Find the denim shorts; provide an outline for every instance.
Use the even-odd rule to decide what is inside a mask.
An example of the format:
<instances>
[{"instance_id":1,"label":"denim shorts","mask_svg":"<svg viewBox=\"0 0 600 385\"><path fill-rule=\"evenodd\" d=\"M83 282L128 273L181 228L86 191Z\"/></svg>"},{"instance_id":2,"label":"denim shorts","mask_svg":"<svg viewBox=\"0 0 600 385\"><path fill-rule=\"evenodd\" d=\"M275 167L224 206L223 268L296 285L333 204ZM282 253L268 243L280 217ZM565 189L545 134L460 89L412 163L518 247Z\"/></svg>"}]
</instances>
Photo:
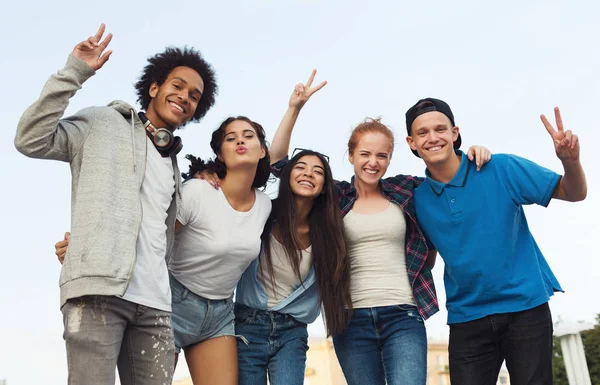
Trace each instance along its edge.
<instances>
[{"instance_id":1,"label":"denim shorts","mask_svg":"<svg viewBox=\"0 0 600 385\"><path fill-rule=\"evenodd\" d=\"M210 339L223 336L235 336L235 324L233 296L226 299L218 300L212 300L204 298L195 294L190 291L182 284L170 275L170 282L172 297L172 321L176 351L178 353L185 348Z\"/></svg>"}]
</instances>

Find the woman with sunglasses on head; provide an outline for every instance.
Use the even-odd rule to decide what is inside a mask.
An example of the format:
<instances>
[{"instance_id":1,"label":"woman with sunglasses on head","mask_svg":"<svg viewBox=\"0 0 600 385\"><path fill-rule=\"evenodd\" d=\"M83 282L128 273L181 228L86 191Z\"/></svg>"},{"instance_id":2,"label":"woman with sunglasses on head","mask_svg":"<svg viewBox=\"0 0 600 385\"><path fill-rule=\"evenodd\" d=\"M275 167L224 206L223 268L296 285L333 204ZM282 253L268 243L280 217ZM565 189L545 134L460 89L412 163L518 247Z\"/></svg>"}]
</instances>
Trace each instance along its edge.
<instances>
[{"instance_id":1,"label":"woman with sunglasses on head","mask_svg":"<svg viewBox=\"0 0 600 385\"><path fill-rule=\"evenodd\" d=\"M259 258L252 263L238 284L235 309L236 323L236 333L246 337L247 343L238 340L239 385L266 385L268 375L270 385L303 385L308 338L307 325L315 320L322 306L328 335L339 334L348 323L348 315L344 308L350 307L350 269L344 242L343 227L330 168L326 156L310 150L300 150L281 171L278 197L273 202L273 208L264 230L262 252Z\"/></svg>"},{"instance_id":2,"label":"woman with sunglasses on head","mask_svg":"<svg viewBox=\"0 0 600 385\"><path fill-rule=\"evenodd\" d=\"M351 302L352 314L348 327L333 337L335 350L348 385L379 384L409 384L426 385L427 343L424 320L438 311L438 304L431 272L437 251L428 249L427 242L416 220L413 196L413 189L421 183L423 178L404 175L383 178L389 165L394 147L393 132L379 120L367 119L354 129L348 142L349 161L354 167L355 174L350 182L335 181L346 237L346 241L351 267ZM293 125L281 126L276 133L271 148L272 171L277 174L287 165L287 156ZM469 149L470 158L475 156L478 162L489 160L489 150L479 147ZM293 92L299 96L310 92L311 77L307 85L298 84Z\"/></svg>"}]
</instances>

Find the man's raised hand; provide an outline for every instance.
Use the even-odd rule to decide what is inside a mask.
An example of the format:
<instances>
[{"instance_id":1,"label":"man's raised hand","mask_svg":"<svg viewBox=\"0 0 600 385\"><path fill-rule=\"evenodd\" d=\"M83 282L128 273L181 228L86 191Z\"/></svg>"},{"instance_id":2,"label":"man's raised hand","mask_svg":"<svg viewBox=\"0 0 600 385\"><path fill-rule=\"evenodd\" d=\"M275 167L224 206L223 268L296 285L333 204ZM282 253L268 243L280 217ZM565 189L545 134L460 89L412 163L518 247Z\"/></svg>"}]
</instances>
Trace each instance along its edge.
<instances>
[{"instance_id":1,"label":"man's raised hand","mask_svg":"<svg viewBox=\"0 0 600 385\"><path fill-rule=\"evenodd\" d=\"M327 81L324 81L314 87L311 87L315 77L317 71L314 69L311 74L306 84L298 83L295 88L290 98L289 105L291 107L301 109L311 96L322 88L327 84Z\"/></svg>"},{"instance_id":2,"label":"man's raised hand","mask_svg":"<svg viewBox=\"0 0 600 385\"><path fill-rule=\"evenodd\" d=\"M571 162L579 160L580 150L579 141L577 135L573 134L571 130L564 130L563 124L559 108L555 106L554 110L556 126L556 131L545 115L541 115L540 117L546 129L552 138L557 156L562 162Z\"/></svg>"},{"instance_id":3,"label":"man's raised hand","mask_svg":"<svg viewBox=\"0 0 600 385\"><path fill-rule=\"evenodd\" d=\"M105 51L112 38L112 34L110 33L102 40L105 30L105 24L101 24L98 30L94 36L92 36L76 45L71 54L85 62L95 71L101 68L108 60L113 51L111 50Z\"/></svg>"}]
</instances>

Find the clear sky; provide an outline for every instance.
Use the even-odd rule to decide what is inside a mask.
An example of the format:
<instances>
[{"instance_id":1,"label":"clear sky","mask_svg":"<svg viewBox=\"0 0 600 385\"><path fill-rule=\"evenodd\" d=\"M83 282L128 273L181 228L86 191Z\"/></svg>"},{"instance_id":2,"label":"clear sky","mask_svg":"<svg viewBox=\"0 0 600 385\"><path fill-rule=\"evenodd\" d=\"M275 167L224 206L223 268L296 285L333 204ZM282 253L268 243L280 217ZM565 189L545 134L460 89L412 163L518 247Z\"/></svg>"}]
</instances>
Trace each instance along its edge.
<instances>
[{"instance_id":1,"label":"clear sky","mask_svg":"<svg viewBox=\"0 0 600 385\"><path fill-rule=\"evenodd\" d=\"M351 128L368 116L381 116L396 132L396 148L388 174L424 174L424 164L410 153L405 142L404 112L420 97L436 96L451 104L466 147L482 143L496 153L516 153L558 172L563 172L550 138L539 119L541 112L551 116L553 107L560 105L565 125L579 135L589 191L587 201L575 204L552 202L548 208L527 207L530 228L566 293L557 295L550 301L555 319L591 321L600 310L598 302L600 267L592 241L599 235L599 167L592 148L600 139L597 115L600 89L598 41L600 5L593 1L444 1L414 2L388 1L266 1L131 2L110 0L97 3L62 1L15 2L3 9L1 66L3 91L0 95L0 115L4 123L5 140L0 143L3 185L2 256L0 301L1 317L0 379L6 378L9 385L42 383L52 385L66 383L66 364L59 299L58 279L60 268L52 247L70 227L70 171L66 163L28 159L15 151L12 141L20 115L37 97L48 76L61 68L75 44L93 34L102 21L113 35L111 59L72 100L67 115L89 105L103 105L118 98L135 104L133 85L145 63L145 59L171 45L191 45L200 50L217 71L220 90L216 105L199 124L189 124L180 134L185 144L179 163L186 170L185 154L212 156L208 143L211 133L226 116L243 114L261 123L272 138L295 82L305 81L313 68L318 68L317 81L326 80L330 83L310 100L301 115L290 146L310 148L329 154L336 179L348 179L352 173L345 147ZM437 339L447 338L444 309L427 321L429 337ZM434 270L440 302L444 303L441 258ZM311 335L324 334L319 320L310 327ZM180 365L175 377L187 375L185 365Z\"/></svg>"}]
</instances>

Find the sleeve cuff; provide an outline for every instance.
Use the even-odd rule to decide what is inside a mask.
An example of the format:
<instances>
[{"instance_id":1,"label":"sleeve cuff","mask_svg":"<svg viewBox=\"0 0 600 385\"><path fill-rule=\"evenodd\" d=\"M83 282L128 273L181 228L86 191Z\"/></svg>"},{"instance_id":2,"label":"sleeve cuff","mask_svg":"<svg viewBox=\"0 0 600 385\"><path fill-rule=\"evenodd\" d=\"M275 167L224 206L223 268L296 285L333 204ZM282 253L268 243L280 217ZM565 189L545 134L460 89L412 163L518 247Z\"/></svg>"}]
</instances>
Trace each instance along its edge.
<instances>
[{"instance_id":1,"label":"sleeve cuff","mask_svg":"<svg viewBox=\"0 0 600 385\"><path fill-rule=\"evenodd\" d=\"M65 65L65 70L74 76L78 80L80 84L84 82L94 75L95 75L96 71L91 68L87 63L71 54L69 54L67 61Z\"/></svg>"}]
</instances>

